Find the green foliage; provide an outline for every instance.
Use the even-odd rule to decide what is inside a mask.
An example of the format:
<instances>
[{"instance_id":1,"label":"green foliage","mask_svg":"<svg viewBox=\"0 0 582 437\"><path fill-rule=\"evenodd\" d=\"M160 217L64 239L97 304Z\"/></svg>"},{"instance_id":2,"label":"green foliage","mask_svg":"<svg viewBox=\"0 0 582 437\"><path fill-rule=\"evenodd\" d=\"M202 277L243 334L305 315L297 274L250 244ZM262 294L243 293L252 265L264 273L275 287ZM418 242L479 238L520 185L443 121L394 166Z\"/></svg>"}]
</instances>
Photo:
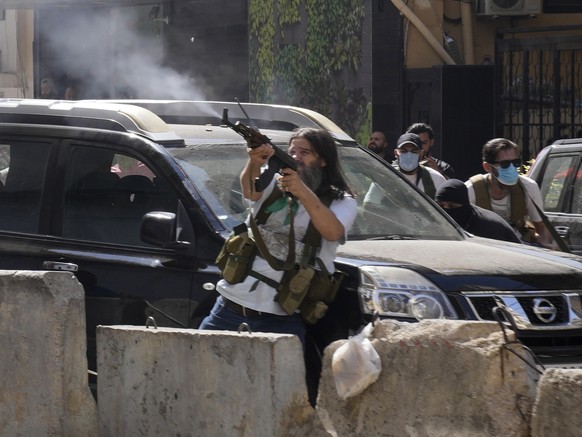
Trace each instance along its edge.
<instances>
[{"instance_id":1,"label":"green foliage","mask_svg":"<svg viewBox=\"0 0 582 437\"><path fill-rule=\"evenodd\" d=\"M305 0L308 17L306 36L306 50L308 54L308 65L316 69L332 69L338 71L344 68L350 68L355 71L359 66L361 61L362 43L361 24L364 17L364 7L362 0L323 1L316 0Z\"/></svg>"},{"instance_id":2,"label":"green foliage","mask_svg":"<svg viewBox=\"0 0 582 437\"><path fill-rule=\"evenodd\" d=\"M345 78L356 72L361 65L362 51L362 23L364 16L364 0L336 0L332 1L310 0L249 0L249 9L251 50L250 85L251 99L255 101L286 104L307 107L330 117L354 137L370 119L368 108L369 100L362 89L347 89ZM303 12L305 32L300 41L285 41L286 30L302 21ZM275 23L279 26L277 33Z\"/></svg>"},{"instance_id":3,"label":"green foliage","mask_svg":"<svg viewBox=\"0 0 582 437\"><path fill-rule=\"evenodd\" d=\"M535 160L536 159L532 159L528 161L523 163L522 166L518 168L518 173L523 175L527 175L529 171Z\"/></svg>"},{"instance_id":4,"label":"green foliage","mask_svg":"<svg viewBox=\"0 0 582 437\"><path fill-rule=\"evenodd\" d=\"M564 179L562 178L560 179L552 179L552 180L544 196L544 203L545 211L556 211L560 203L560 197L564 190Z\"/></svg>"},{"instance_id":5,"label":"green foliage","mask_svg":"<svg viewBox=\"0 0 582 437\"><path fill-rule=\"evenodd\" d=\"M372 102L368 100L366 107L366 112L358 131L354 139L359 143L366 146L372 132Z\"/></svg>"},{"instance_id":6,"label":"green foliage","mask_svg":"<svg viewBox=\"0 0 582 437\"><path fill-rule=\"evenodd\" d=\"M300 91L308 80L302 67L304 60L304 52L296 45L288 45L283 47L277 55L275 63L277 67L277 72L284 72L287 74L278 74L275 79L274 84L274 93L282 102L296 102L301 100L300 95Z\"/></svg>"},{"instance_id":7,"label":"green foliage","mask_svg":"<svg viewBox=\"0 0 582 437\"><path fill-rule=\"evenodd\" d=\"M249 3L249 24L251 36L255 36L259 43L256 47L251 43L250 53L250 57L256 61L251 63L250 70L250 86L256 93L255 101L268 101L272 93L272 83L274 79L274 68L275 64L273 55L274 51L275 32L274 15L274 0L251 0Z\"/></svg>"},{"instance_id":8,"label":"green foliage","mask_svg":"<svg viewBox=\"0 0 582 437\"><path fill-rule=\"evenodd\" d=\"M338 85L331 90L332 101L331 104L333 109L332 114L332 118L337 121L344 130L350 133L355 137L367 115L367 108L368 100L361 88L348 90L344 87Z\"/></svg>"},{"instance_id":9,"label":"green foliage","mask_svg":"<svg viewBox=\"0 0 582 437\"><path fill-rule=\"evenodd\" d=\"M300 22L300 10L301 0L278 0L278 16L279 25L282 29L285 25L294 24Z\"/></svg>"}]
</instances>

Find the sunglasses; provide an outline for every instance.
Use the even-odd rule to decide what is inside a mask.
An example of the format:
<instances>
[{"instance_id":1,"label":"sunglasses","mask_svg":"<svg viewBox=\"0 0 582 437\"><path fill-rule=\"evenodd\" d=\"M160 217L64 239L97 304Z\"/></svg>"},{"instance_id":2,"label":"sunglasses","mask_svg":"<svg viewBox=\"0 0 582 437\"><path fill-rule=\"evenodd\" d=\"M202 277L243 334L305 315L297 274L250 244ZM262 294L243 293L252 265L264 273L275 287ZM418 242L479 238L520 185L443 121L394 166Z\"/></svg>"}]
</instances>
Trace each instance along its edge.
<instances>
[{"instance_id":1,"label":"sunglasses","mask_svg":"<svg viewBox=\"0 0 582 437\"><path fill-rule=\"evenodd\" d=\"M510 164L517 168L521 166L522 164L522 160L520 159L516 159L512 160L504 160L492 162L489 164L498 165L502 168L507 169L508 168Z\"/></svg>"}]
</instances>

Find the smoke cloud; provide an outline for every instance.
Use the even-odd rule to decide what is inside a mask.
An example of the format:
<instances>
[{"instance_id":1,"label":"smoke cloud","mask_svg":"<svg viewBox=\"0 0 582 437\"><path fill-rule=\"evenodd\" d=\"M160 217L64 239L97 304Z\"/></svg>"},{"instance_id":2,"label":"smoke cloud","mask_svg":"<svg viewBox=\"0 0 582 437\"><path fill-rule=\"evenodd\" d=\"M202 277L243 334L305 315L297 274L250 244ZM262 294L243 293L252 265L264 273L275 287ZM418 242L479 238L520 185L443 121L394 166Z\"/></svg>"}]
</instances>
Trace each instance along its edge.
<instances>
[{"instance_id":1,"label":"smoke cloud","mask_svg":"<svg viewBox=\"0 0 582 437\"><path fill-rule=\"evenodd\" d=\"M167 25L163 16L150 6L134 7L104 8L82 8L75 11L58 10L44 11L41 16L45 18L40 26L41 40L50 54L45 59L46 69L59 85L60 97L64 96L66 86L74 82L78 89L77 98L127 98L204 100L209 90L202 80L177 71L166 65L163 32Z\"/></svg>"}]
</instances>

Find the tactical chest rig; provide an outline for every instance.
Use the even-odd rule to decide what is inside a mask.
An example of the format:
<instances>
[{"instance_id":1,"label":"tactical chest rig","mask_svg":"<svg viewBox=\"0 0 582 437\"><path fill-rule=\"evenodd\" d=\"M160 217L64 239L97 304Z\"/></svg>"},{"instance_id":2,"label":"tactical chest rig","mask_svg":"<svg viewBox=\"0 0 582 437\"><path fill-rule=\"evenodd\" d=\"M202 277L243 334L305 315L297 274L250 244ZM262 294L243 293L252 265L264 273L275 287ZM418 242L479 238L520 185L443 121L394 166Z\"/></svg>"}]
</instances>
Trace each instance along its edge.
<instances>
[{"instance_id":1,"label":"tactical chest rig","mask_svg":"<svg viewBox=\"0 0 582 437\"><path fill-rule=\"evenodd\" d=\"M261 281L269 285L277 290L276 300L287 314L292 314L299 310L304 320L311 325L324 316L329 304L333 301L343 278L344 274L338 271L330 274L321 260L315 256L321 245L321 236L311 221L302 240L304 247L300 262L295 261L294 212L289 199L289 248L286 260L282 261L272 256L265 244L258 226L266 223L271 213L268 208L273 204L286 199L278 188L274 187L272 192L262 205L254 218L251 213L250 224L254 238L249 237L246 225L242 224L235 228L232 235L228 238L216 260L216 264L220 269L225 280L232 284L241 283L248 275L257 279L252 289ZM252 270L252 264L257 254L261 255L273 269L284 272L281 282L277 282ZM320 196L320 200L327 208L332 203L331 195ZM317 264L319 270L313 268Z\"/></svg>"},{"instance_id":2,"label":"tactical chest rig","mask_svg":"<svg viewBox=\"0 0 582 437\"><path fill-rule=\"evenodd\" d=\"M416 183L417 187L419 180L422 180L425 194L429 197L434 200L436 193L436 188L430 173L421 163L418 167ZM394 165L394 169L395 168L400 171L398 165Z\"/></svg>"},{"instance_id":3,"label":"tactical chest rig","mask_svg":"<svg viewBox=\"0 0 582 437\"><path fill-rule=\"evenodd\" d=\"M522 240L529 242L536 242L536 234L534 224L525 220L526 211L526 201L524 189L519 181L515 185L508 187L510 195L511 211L511 224L519 231L522 236ZM476 205L485 209L492 210L491 201L487 180L483 175L479 174L470 178L474 188L476 201Z\"/></svg>"}]
</instances>

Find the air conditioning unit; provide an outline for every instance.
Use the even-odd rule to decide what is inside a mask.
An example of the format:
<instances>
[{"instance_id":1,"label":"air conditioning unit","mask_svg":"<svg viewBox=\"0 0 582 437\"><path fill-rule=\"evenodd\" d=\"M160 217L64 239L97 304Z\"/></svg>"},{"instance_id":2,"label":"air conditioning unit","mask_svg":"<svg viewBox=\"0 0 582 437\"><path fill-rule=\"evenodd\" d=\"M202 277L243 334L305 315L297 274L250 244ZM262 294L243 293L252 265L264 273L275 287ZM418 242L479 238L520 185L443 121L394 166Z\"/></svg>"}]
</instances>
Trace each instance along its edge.
<instances>
[{"instance_id":1,"label":"air conditioning unit","mask_svg":"<svg viewBox=\"0 0 582 437\"><path fill-rule=\"evenodd\" d=\"M542 13L543 0L476 0L476 14L479 16L487 16L491 17L498 16L536 15Z\"/></svg>"}]
</instances>

